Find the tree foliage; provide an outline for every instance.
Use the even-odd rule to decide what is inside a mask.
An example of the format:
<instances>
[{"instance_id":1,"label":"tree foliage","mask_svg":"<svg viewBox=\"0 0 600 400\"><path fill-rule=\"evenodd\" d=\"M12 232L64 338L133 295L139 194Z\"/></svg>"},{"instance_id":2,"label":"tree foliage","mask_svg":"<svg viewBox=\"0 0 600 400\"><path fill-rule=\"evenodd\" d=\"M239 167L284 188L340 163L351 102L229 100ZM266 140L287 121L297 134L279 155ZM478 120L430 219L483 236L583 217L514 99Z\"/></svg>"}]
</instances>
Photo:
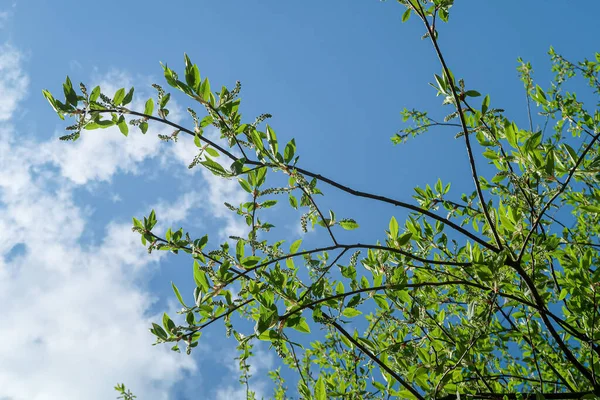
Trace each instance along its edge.
<instances>
[{"instance_id":1,"label":"tree foliage","mask_svg":"<svg viewBox=\"0 0 600 400\"><path fill-rule=\"evenodd\" d=\"M44 91L46 97L59 116L76 120L62 140L77 140L84 131L117 126L126 137L131 125L146 134L149 124L167 124L176 131L162 140L173 140L180 134L192 135L198 152L189 167L202 166L222 179L235 179L251 199L246 203L225 205L248 225L247 235L216 244L205 235L198 238L182 229L157 232L155 212L132 223L149 252L159 250L185 254L193 265L194 293L182 293L173 285L185 322L177 323L167 314L149 328L159 342L191 352L211 324L222 324L238 344L242 382L248 385L253 340L266 341L298 376L296 390L287 388L279 369L270 373L275 383L274 397L368 399L375 398L440 399L593 398L600 395L599 263L600 195L600 111L588 109L567 86L576 76L584 79L594 96L600 95L600 53L591 61L571 62L550 49L554 80L545 88L534 82L531 65L520 59L518 68L527 96L529 126L518 126L501 108L452 72L439 43L439 25L448 22L452 0L398 0L404 8L402 20L421 23L441 67L432 84L448 114L442 122L431 118L426 110L403 110L406 126L391 139L400 144L435 127L451 127L465 146L474 192L453 194L448 182L415 188L414 203L365 192L299 166L295 139L280 142L273 128L264 124L267 114L247 122L239 112L239 84L216 92L186 54L182 75L163 64L166 83L204 108L202 116L190 108L191 124L187 127L168 120L170 94L156 83L157 96L147 100L144 111L129 109L135 89L120 89L110 98L98 86L89 91L82 83L78 94L68 77L64 85L64 103ZM375 206L391 205L411 212L404 222L392 216L379 241L369 244L339 241L339 231L359 229L360 216L339 218L334 211L319 207L322 186L333 187L351 197L367 198ZM324 229L326 242L317 247L304 247L302 241L280 237L268 219L277 207L302 210L301 229ZM217 128L225 146L203 134L210 125ZM287 176L287 186L272 185L282 175ZM489 165L478 169L484 158Z\"/></svg>"}]
</instances>

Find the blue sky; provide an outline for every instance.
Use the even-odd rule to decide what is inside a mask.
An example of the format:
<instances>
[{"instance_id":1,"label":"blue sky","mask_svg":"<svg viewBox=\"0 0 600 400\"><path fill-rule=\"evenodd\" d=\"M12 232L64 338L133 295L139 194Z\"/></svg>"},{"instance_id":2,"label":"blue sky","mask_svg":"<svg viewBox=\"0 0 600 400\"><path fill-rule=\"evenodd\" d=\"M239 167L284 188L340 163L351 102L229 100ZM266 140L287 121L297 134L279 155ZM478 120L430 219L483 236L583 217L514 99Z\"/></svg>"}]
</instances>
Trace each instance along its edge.
<instances>
[{"instance_id":1,"label":"blue sky","mask_svg":"<svg viewBox=\"0 0 600 400\"><path fill-rule=\"evenodd\" d=\"M433 90L427 85L440 70L429 42L420 40L423 30L416 20L400 25L401 7L392 1L381 3L375 0L282 2L274 0L252 1L104 2L0 1L0 266L0 399L20 400L113 398L112 385L123 380L142 399L241 398L231 341L226 341L220 328L209 331L193 357L171 353L166 346L153 347L147 328L160 312L177 310L169 283L174 280L190 296L192 270L186 258L166 255L148 255L130 229L131 216L142 216L155 207L162 226L184 226L199 236L205 233L218 240L243 228L221 205L223 201L239 202L245 195L233 182L219 181L200 170L188 171L186 166L195 154L189 140L166 145L159 142L155 133L171 133L156 125L145 137L136 132L126 139L116 131L91 131L74 144L57 142L65 124L57 118L40 93L43 88L59 93L66 74L75 82L101 83L108 94L122 86L136 85L137 105L152 93L150 82L163 82L159 60L179 70L186 51L215 87L242 81L242 111L249 121L265 111L274 115L271 123L282 142L295 137L302 166L358 188L409 201L414 186L434 183L438 177L453 184L457 198L461 190L472 190L463 142L454 140L455 131L435 131L401 146L393 146L389 139L402 125L399 113L404 107L431 110L433 115L444 115ZM487 2L462 0L454 7L450 25L441 28L441 46L456 77L465 77L468 88L491 94L492 106L502 107L518 124L526 121L524 94L515 69L518 55L532 62L541 86L549 82L547 49L551 46L572 60L593 56L600 34L598 2L532 1ZM380 239L392 213L401 221L404 213L361 201L348 202L344 196L326 188L322 205L334 208L338 216L354 217L364 227L352 237L363 241ZM259 393L269 396L266 370L277 362L265 346L257 348L254 384ZM300 236L297 221L287 219L289 213L272 216L282 237L292 240ZM178 98L173 118L186 123L186 99ZM315 242L321 237L310 233L305 240Z\"/></svg>"}]
</instances>

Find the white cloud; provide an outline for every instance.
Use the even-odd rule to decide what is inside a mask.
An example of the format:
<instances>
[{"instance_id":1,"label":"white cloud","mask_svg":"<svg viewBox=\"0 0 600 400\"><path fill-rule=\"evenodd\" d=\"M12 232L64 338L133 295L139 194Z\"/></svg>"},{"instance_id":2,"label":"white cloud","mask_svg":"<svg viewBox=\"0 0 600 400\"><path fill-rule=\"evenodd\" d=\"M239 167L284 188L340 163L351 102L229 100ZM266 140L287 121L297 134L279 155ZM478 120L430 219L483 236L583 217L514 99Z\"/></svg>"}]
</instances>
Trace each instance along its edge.
<instances>
[{"instance_id":1,"label":"white cloud","mask_svg":"<svg viewBox=\"0 0 600 400\"><path fill-rule=\"evenodd\" d=\"M18 138L13 128L5 124L0 130L0 243L0 335L0 397L15 400L80 399L103 399L116 397L111 387L118 382L125 382L139 398L166 399L171 388L187 372L196 371L193 358L170 352L167 346L150 347L153 339L148 330L149 322L158 319L147 313L155 298L137 283L146 281L164 253L148 254L139 242L139 236L131 231L129 221L105 221L104 239L93 245L82 245L81 238L90 227L84 206L74 203L74 192L77 187L110 180L117 173L139 173L140 162L161 154L161 144L153 134L133 133L126 139L116 130L86 132L76 143L42 142ZM238 229L227 211L222 209L223 200L240 201L243 196L235 181L224 182L203 173L210 200L200 204L207 193L194 191L184 194L173 204L158 202L155 207L164 227L185 219L200 206L204 212L225 221L228 232ZM21 69L21 54L13 48L3 45L0 49L0 91L5 99L0 105L0 120L8 121L26 94L28 79ZM18 245L25 246L17 257L6 257Z\"/></svg>"},{"instance_id":2,"label":"white cloud","mask_svg":"<svg viewBox=\"0 0 600 400\"><path fill-rule=\"evenodd\" d=\"M275 366L275 358L272 353L264 349L264 345L260 342L256 341L252 343L254 344L252 351L253 355L249 360L249 364L251 364L250 372L252 376L257 376L260 374L265 374ZM232 373L239 373L239 361L234 359L238 356L239 351L232 347L230 350L224 351L220 360Z\"/></svg>"},{"instance_id":3,"label":"white cloud","mask_svg":"<svg viewBox=\"0 0 600 400\"><path fill-rule=\"evenodd\" d=\"M6 22L9 18L10 15L8 11L0 11L0 28L2 28L4 27Z\"/></svg>"},{"instance_id":4,"label":"white cloud","mask_svg":"<svg viewBox=\"0 0 600 400\"><path fill-rule=\"evenodd\" d=\"M247 400L246 391L246 387L239 383L235 386L231 385L217 389L215 396L215 400ZM264 389L264 385L260 384L251 384L249 389L254 392L257 399L266 398L266 394Z\"/></svg>"},{"instance_id":5,"label":"white cloud","mask_svg":"<svg viewBox=\"0 0 600 400\"><path fill-rule=\"evenodd\" d=\"M151 348L152 338L147 329L154 317L147 314L153 300L152 296L135 285L159 259L160 253L149 257L139 242L139 236L130 231L130 223L108 223L104 240L98 246L84 247L79 244L80 237L88 227L81 209L73 200L72 188L55 185L59 178L50 174L37 175L27 154L35 154L35 144L15 144L6 136L12 132L4 128L0 142L0 168L10 174L10 179L0 179L0 224L3 234L0 243L0 253L5 254L18 243L25 243L25 253L8 261L0 257L0 304L4 305L0 313L3 322L0 326L0 359L0 394L16 400L70 398L104 399L113 397L112 385L123 380L143 398L166 398L170 387L181 377L182 371L195 369L192 359L170 353L166 347ZM167 218L185 218L187 209L180 209L182 202L178 202L177 213L166 209L164 213Z\"/></svg>"},{"instance_id":6,"label":"white cloud","mask_svg":"<svg viewBox=\"0 0 600 400\"><path fill-rule=\"evenodd\" d=\"M257 399L266 398L268 397L266 393L270 382L266 378L267 372L273 369L275 365L275 358L272 352L264 349L264 345L260 342L254 342L254 346L252 350L253 355L249 360L251 377L249 386L251 390L255 392ZM236 400L246 400L246 387L236 380L235 383L229 383L218 388L215 393L216 400L227 400L231 399ZM224 365L231 373L225 376L236 377L240 376L239 364L239 360L234 359L239 355L235 348L231 348L227 350L221 350L218 361Z\"/></svg>"},{"instance_id":7,"label":"white cloud","mask_svg":"<svg viewBox=\"0 0 600 400\"><path fill-rule=\"evenodd\" d=\"M7 44L4 44L0 46L0 93L2 93L0 100L0 121L5 121L9 120L15 111L18 104L25 96L29 81L21 66L22 54L13 47ZM0 17L0 26L2 23L2 17Z\"/></svg>"}]
</instances>

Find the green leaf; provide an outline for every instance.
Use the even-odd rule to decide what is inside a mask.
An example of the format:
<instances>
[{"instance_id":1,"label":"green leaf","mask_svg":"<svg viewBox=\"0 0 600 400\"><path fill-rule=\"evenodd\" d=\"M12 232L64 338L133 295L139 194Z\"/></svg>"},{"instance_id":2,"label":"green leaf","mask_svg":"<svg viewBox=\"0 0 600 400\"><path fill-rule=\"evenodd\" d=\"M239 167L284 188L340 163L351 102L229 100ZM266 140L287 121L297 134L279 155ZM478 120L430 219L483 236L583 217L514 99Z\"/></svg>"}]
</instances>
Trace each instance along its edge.
<instances>
[{"instance_id":1,"label":"green leaf","mask_svg":"<svg viewBox=\"0 0 600 400\"><path fill-rule=\"evenodd\" d=\"M469 97L478 97L482 95L477 91L473 90L469 90L465 92L465 95Z\"/></svg>"},{"instance_id":2,"label":"green leaf","mask_svg":"<svg viewBox=\"0 0 600 400\"><path fill-rule=\"evenodd\" d=\"M203 161L199 163L205 166L205 167L215 175L219 176L223 176L223 177L228 175L227 171L218 163L212 160L212 159L207 158Z\"/></svg>"},{"instance_id":3,"label":"green leaf","mask_svg":"<svg viewBox=\"0 0 600 400\"><path fill-rule=\"evenodd\" d=\"M340 221L339 220L339 225L346 230L353 230L358 228L359 226L354 219L344 219Z\"/></svg>"},{"instance_id":4,"label":"green leaf","mask_svg":"<svg viewBox=\"0 0 600 400\"><path fill-rule=\"evenodd\" d=\"M258 339L264 341L271 341L280 339L280 336L273 330L266 330L259 334Z\"/></svg>"},{"instance_id":5,"label":"green leaf","mask_svg":"<svg viewBox=\"0 0 600 400\"><path fill-rule=\"evenodd\" d=\"M567 151L568 154L574 166L576 164L578 157L578 156L575 150L569 145L565 143L563 143L563 145Z\"/></svg>"},{"instance_id":6,"label":"green leaf","mask_svg":"<svg viewBox=\"0 0 600 400\"><path fill-rule=\"evenodd\" d=\"M542 138L542 131L538 131L525 141L524 146L526 150L531 151L537 149L541 142Z\"/></svg>"},{"instance_id":7,"label":"green leaf","mask_svg":"<svg viewBox=\"0 0 600 400\"><path fill-rule=\"evenodd\" d=\"M238 181L240 185L246 192L251 193L252 193L252 189L250 185L246 180L242 178L238 178Z\"/></svg>"},{"instance_id":8,"label":"green leaf","mask_svg":"<svg viewBox=\"0 0 600 400\"><path fill-rule=\"evenodd\" d=\"M327 393L326 388L325 381L323 376L320 376L315 384L314 393L314 399L317 400L327 400Z\"/></svg>"},{"instance_id":9,"label":"green leaf","mask_svg":"<svg viewBox=\"0 0 600 400\"><path fill-rule=\"evenodd\" d=\"M113 103L117 106L121 105L125 97L125 89L123 88L119 88L121 89L118 89L113 98Z\"/></svg>"},{"instance_id":10,"label":"green leaf","mask_svg":"<svg viewBox=\"0 0 600 400\"><path fill-rule=\"evenodd\" d=\"M193 325L194 325L195 321L194 313L191 311L190 311L186 313L186 321L190 326Z\"/></svg>"},{"instance_id":11,"label":"green leaf","mask_svg":"<svg viewBox=\"0 0 600 400\"><path fill-rule=\"evenodd\" d=\"M342 311L342 315L349 318L353 318L357 316L362 314L362 312L353 308L346 308Z\"/></svg>"},{"instance_id":12,"label":"green leaf","mask_svg":"<svg viewBox=\"0 0 600 400\"><path fill-rule=\"evenodd\" d=\"M435 79L438 85L438 89L443 93L446 93L446 85L444 80L443 79L443 78L436 74L434 74Z\"/></svg>"},{"instance_id":13,"label":"green leaf","mask_svg":"<svg viewBox=\"0 0 600 400\"><path fill-rule=\"evenodd\" d=\"M200 94L199 94L204 101L209 101L211 92L210 82L209 82L208 78L205 78L201 85L200 90Z\"/></svg>"},{"instance_id":14,"label":"green leaf","mask_svg":"<svg viewBox=\"0 0 600 400\"><path fill-rule=\"evenodd\" d=\"M160 101L159 106L160 109L164 109L168 102L169 102L170 98L170 93L167 93L162 97Z\"/></svg>"},{"instance_id":15,"label":"green leaf","mask_svg":"<svg viewBox=\"0 0 600 400\"><path fill-rule=\"evenodd\" d=\"M296 149L295 140L293 139L289 142L288 142L284 150L284 159L285 163L289 163L293 158L295 154Z\"/></svg>"},{"instance_id":16,"label":"green leaf","mask_svg":"<svg viewBox=\"0 0 600 400\"><path fill-rule=\"evenodd\" d=\"M118 122L117 124L120 131L124 136L128 136L128 126L126 121L123 115L122 114L119 118Z\"/></svg>"},{"instance_id":17,"label":"green leaf","mask_svg":"<svg viewBox=\"0 0 600 400\"><path fill-rule=\"evenodd\" d=\"M94 102L98 99L101 92L100 88L99 86L95 86L90 95L89 100L90 102Z\"/></svg>"},{"instance_id":18,"label":"green leaf","mask_svg":"<svg viewBox=\"0 0 600 400\"><path fill-rule=\"evenodd\" d=\"M293 329L303 333L311 333L310 327L309 326L305 318L302 317L295 325L294 323Z\"/></svg>"},{"instance_id":19,"label":"green leaf","mask_svg":"<svg viewBox=\"0 0 600 400\"><path fill-rule=\"evenodd\" d=\"M155 323L152 323L153 328L150 331L155 335L160 338L164 340L168 340L168 336L164 329L159 325Z\"/></svg>"},{"instance_id":20,"label":"green leaf","mask_svg":"<svg viewBox=\"0 0 600 400\"><path fill-rule=\"evenodd\" d=\"M554 160L554 151L550 150L547 154L546 159L545 171L548 175L553 176L554 176L554 169L555 165Z\"/></svg>"},{"instance_id":21,"label":"green leaf","mask_svg":"<svg viewBox=\"0 0 600 400\"><path fill-rule=\"evenodd\" d=\"M163 325L167 333L172 333L175 326L174 322L171 320L167 313L163 313Z\"/></svg>"},{"instance_id":22,"label":"green leaf","mask_svg":"<svg viewBox=\"0 0 600 400\"><path fill-rule=\"evenodd\" d=\"M538 85L536 85L536 97L538 102L542 104L546 104L547 103L547 99L545 94L542 88Z\"/></svg>"},{"instance_id":23,"label":"green leaf","mask_svg":"<svg viewBox=\"0 0 600 400\"><path fill-rule=\"evenodd\" d=\"M413 234L411 232L407 232L398 238L397 242L398 244L398 246L403 246L409 242L412 237Z\"/></svg>"},{"instance_id":24,"label":"green leaf","mask_svg":"<svg viewBox=\"0 0 600 400\"><path fill-rule=\"evenodd\" d=\"M397 221L393 215L389 223L389 227L390 235L392 238L396 238L398 236L399 230L399 226Z\"/></svg>"},{"instance_id":25,"label":"green leaf","mask_svg":"<svg viewBox=\"0 0 600 400\"><path fill-rule=\"evenodd\" d=\"M276 135L269 125L267 125L266 128L267 138L271 152L274 156L279 153L278 152L278 144Z\"/></svg>"},{"instance_id":26,"label":"green leaf","mask_svg":"<svg viewBox=\"0 0 600 400\"><path fill-rule=\"evenodd\" d=\"M185 69L185 75L186 83L192 88L196 91L197 86L200 84L200 74L197 66L192 63L187 54L184 53Z\"/></svg>"},{"instance_id":27,"label":"green leaf","mask_svg":"<svg viewBox=\"0 0 600 400\"><path fill-rule=\"evenodd\" d=\"M298 203L296 197L294 196L290 193L289 196L289 202L291 206L295 209L298 209Z\"/></svg>"},{"instance_id":28,"label":"green leaf","mask_svg":"<svg viewBox=\"0 0 600 400\"><path fill-rule=\"evenodd\" d=\"M407 8L404 12L402 16L402 23L403 23L409 20L409 17L410 19L412 9L411 8Z\"/></svg>"},{"instance_id":29,"label":"green leaf","mask_svg":"<svg viewBox=\"0 0 600 400\"><path fill-rule=\"evenodd\" d=\"M481 110L482 114L485 114L489 108L490 103L490 99L489 95L486 95L482 103L482 106Z\"/></svg>"},{"instance_id":30,"label":"green leaf","mask_svg":"<svg viewBox=\"0 0 600 400\"><path fill-rule=\"evenodd\" d=\"M122 104L124 106L132 102L134 91L134 87L132 87L123 99Z\"/></svg>"},{"instance_id":31,"label":"green leaf","mask_svg":"<svg viewBox=\"0 0 600 400\"><path fill-rule=\"evenodd\" d=\"M562 288L558 298L559 301L562 301L568 294L568 290L564 288Z\"/></svg>"},{"instance_id":32,"label":"green leaf","mask_svg":"<svg viewBox=\"0 0 600 400\"><path fill-rule=\"evenodd\" d=\"M216 150L210 147L206 147L205 151L211 156L214 157L218 157L221 155Z\"/></svg>"},{"instance_id":33,"label":"green leaf","mask_svg":"<svg viewBox=\"0 0 600 400\"><path fill-rule=\"evenodd\" d=\"M186 308L187 308L186 304L185 304L179 291L176 285L172 282L171 281L172 287L172 288L179 302Z\"/></svg>"},{"instance_id":34,"label":"green leaf","mask_svg":"<svg viewBox=\"0 0 600 400\"><path fill-rule=\"evenodd\" d=\"M513 125L509 123L507 123L504 128L504 132L506 136L507 140L512 147L516 148L517 146L517 139L515 131Z\"/></svg>"},{"instance_id":35,"label":"green leaf","mask_svg":"<svg viewBox=\"0 0 600 400\"><path fill-rule=\"evenodd\" d=\"M150 98L146 101L145 106L144 114L148 115L152 115L153 114L154 106L154 102L152 98Z\"/></svg>"},{"instance_id":36,"label":"green leaf","mask_svg":"<svg viewBox=\"0 0 600 400\"><path fill-rule=\"evenodd\" d=\"M206 116L200 121L200 127L203 128L213 123L214 120L212 116L210 115Z\"/></svg>"},{"instance_id":37,"label":"green leaf","mask_svg":"<svg viewBox=\"0 0 600 400\"><path fill-rule=\"evenodd\" d=\"M208 292L210 287L208 281L207 277L205 272L201 270L199 265L196 260L195 262L194 260L193 274L194 272L194 280L198 288L199 287L204 293Z\"/></svg>"},{"instance_id":38,"label":"green leaf","mask_svg":"<svg viewBox=\"0 0 600 400\"><path fill-rule=\"evenodd\" d=\"M243 240L238 240L236 246L236 259L239 261L243 259L244 257L244 244Z\"/></svg>"},{"instance_id":39,"label":"green leaf","mask_svg":"<svg viewBox=\"0 0 600 400\"><path fill-rule=\"evenodd\" d=\"M78 100L77 95L72 86L72 84L70 79L67 75L66 80L67 81L63 84L63 88L67 104L70 104L74 106L77 106Z\"/></svg>"},{"instance_id":40,"label":"green leaf","mask_svg":"<svg viewBox=\"0 0 600 400\"><path fill-rule=\"evenodd\" d=\"M268 200L261 203L260 202L260 207L263 208L269 208L275 206L277 202L277 200Z\"/></svg>"},{"instance_id":41,"label":"green leaf","mask_svg":"<svg viewBox=\"0 0 600 400\"><path fill-rule=\"evenodd\" d=\"M87 130L101 129L105 129L107 128L115 125L115 122L111 120L100 120L95 122L93 121L86 124L84 128Z\"/></svg>"},{"instance_id":42,"label":"green leaf","mask_svg":"<svg viewBox=\"0 0 600 400\"><path fill-rule=\"evenodd\" d=\"M291 254L296 254L302 242L302 239L299 239L297 240L291 244L289 252Z\"/></svg>"},{"instance_id":43,"label":"green leaf","mask_svg":"<svg viewBox=\"0 0 600 400\"><path fill-rule=\"evenodd\" d=\"M57 106L57 105L56 101L52 95L49 91L44 89L42 92L44 96L50 104L55 112L57 113L60 118L64 120L64 116L62 112Z\"/></svg>"},{"instance_id":44,"label":"green leaf","mask_svg":"<svg viewBox=\"0 0 600 400\"><path fill-rule=\"evenodd\" d=\"M380 294L377 294L373 295L374 302L375 301L379 308L383 309L384 311L388 311L390 308L385 296Z\"/></svg>"},{"instance_id":45,"label":"green leaf","mask_svg":"<svg viewBox=\"0 0 600 400\"><path fill-rule=\"evenodd\" d=\"M199 249L202 249L208 242L208 235L204 235L203 237L194 241L194 246Z\"/></svg>"},{"instance_id":46,"label":"green leaf","mask_svg":"<svg viewBox=\"0 0 600 400\"><path fill-rule=\"evenodd\" d=\"M247 268L251 268L258 264L260 262L261 258L262 257L256 256L248 256L240 261L243 267Z\"/></svg>"},{"instance_id":47,"label":"green leaf","mask_svg":"<svg viewBox=\"0 0 600 400\"><path fill-rule=\"evenodd\" d=\"M148 123L146 122L141 122L139 126L140 129L143 134L145 134L147 132L148 128Z\"/></svg>"},{"instance_id":48,"label":"green leaf","mask_svg":"<svg viewBox=\"0 0 600 400\"><path fill-rule=\"evenodd\" d=\"M178 88L177 80L176 80L172 70L166 65L162 65L162 63L160 64L163 66L164 74L165 78L168 84L173 87Z\"/></svg>"},{"instance_id":49,"label":"green leaf","mask_svg":"<svg viewBox=\"0 0 600 400\"><path fill-rule=\"evenodd\" d=\"M582 210L592 213L600 213L600 208L599 206L591 205L583 205L579 207Z\"/></svg>"}]
</instances>

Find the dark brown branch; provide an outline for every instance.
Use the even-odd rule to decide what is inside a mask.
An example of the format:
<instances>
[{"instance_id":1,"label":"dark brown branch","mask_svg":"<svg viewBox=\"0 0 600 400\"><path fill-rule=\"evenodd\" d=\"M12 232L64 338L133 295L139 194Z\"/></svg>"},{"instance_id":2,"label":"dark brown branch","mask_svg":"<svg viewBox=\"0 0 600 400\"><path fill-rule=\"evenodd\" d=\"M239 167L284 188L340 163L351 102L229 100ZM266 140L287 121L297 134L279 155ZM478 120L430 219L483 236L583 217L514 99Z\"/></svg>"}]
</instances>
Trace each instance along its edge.
<instances>
[{"instance_id":1,"label":"dark brown branch","mask_svg":"<svg viewBox=\"0 0 600 400\"><path fill-rule=\"evenodd\" d=\"M483 212L489 225L497 246L497 250L501 250L503 246L494 224L492 220L480 186L479 179L472 150L470 143L469 132L464 115L464 111L462 108L461 103L448 67L443 56L436 39L435 30L431 27L419 1L416 2L420 10L419 14L425 25L434 48L442 66L445 75L451 87L453 97L455 102L465 139L465 143L467 151L473 179Z\"/></svg>"},{"instance_id":2,"label":"dark brown branch","mask_svg":"<svg viewBox=\"0 0 600 400\"><path fill-rule=\"evenodd\" d=\"M461 395L453 394L449 394L438 398L435 400L456 400L460 399L475 400L501 400L506 399L513 400L534 400L539 398L541 394L545 400L566 400L581 399L588 395L595 393L591 391L583 391L585 392L561 393L496 393L460 394Z\"/></svg>"},{"instance_id":3,"label":"dark brown branch","mask_svg":"<svg viewBox=\"0 0 600 400\"><path fill-rule=\"evenodd\" d=\"M374 292L384 290L400 290L413 288L442 286L451 285L466 285L478 287L478 285L475 285L467 281L457 280L455 281L433 282L421 282L408 284L388 285L377 286L368 288L363 288L343 293L336 294L312 301L306 304L302 304L297 309L292 310L280 317L280 319L286 319L290 316L307 308L311 308L321 303L340 298L343 298L357 294L369 292Z\"/></svg>"},{"instance_id":4,"label":"dark brown branch","mask_svg":"<svg viewBox=\"0 0 600 400\"><path fill-rule=\"evenodd\" d=\"M440 265L448 265L466 267L470 266L472 263L450 261L425 259L414 255L405 251L384 246L362 244L359 243L350 245L340 244L324 247L314 249L286 255L274 258L263 263L259 264L247 269L225 283L229 284L235 280L248 274L258 269L288 258L310 254L325 251L330 251L338 249L343 249L347 250L354 249L375 249L387 251L403 255L417 261L425 263Z\"/></svg>"},{"instance_id":5,"label":"dark brown branch","mask_svg":"<svg viewBox=\"0 0 600 400\"><path fill-rule=\"evenodd\" d=\"M295 170L302 174L316 179L347 193L357 197L367 198L407 209L429 217L435 220L443 223L486 248L495 252L499 251L496 247L475 235L459 225L449 220L430 211L414 205L383 196L378 195L353 189L324 176L295 166L287 165L290 170ZM196 136L194 132L171 121L150 115L126 109L107 109L105 110L91 110L90 113L116 113L121 112L159 122L166 124L192 136ZM200 139L212 146L233 161L237 161L239 158L217 144L203 136ZM245 160L245 164L254 166L279 167L273 164L266 164L261 162L250 160Z\"/></svg>"}]
</instances>

